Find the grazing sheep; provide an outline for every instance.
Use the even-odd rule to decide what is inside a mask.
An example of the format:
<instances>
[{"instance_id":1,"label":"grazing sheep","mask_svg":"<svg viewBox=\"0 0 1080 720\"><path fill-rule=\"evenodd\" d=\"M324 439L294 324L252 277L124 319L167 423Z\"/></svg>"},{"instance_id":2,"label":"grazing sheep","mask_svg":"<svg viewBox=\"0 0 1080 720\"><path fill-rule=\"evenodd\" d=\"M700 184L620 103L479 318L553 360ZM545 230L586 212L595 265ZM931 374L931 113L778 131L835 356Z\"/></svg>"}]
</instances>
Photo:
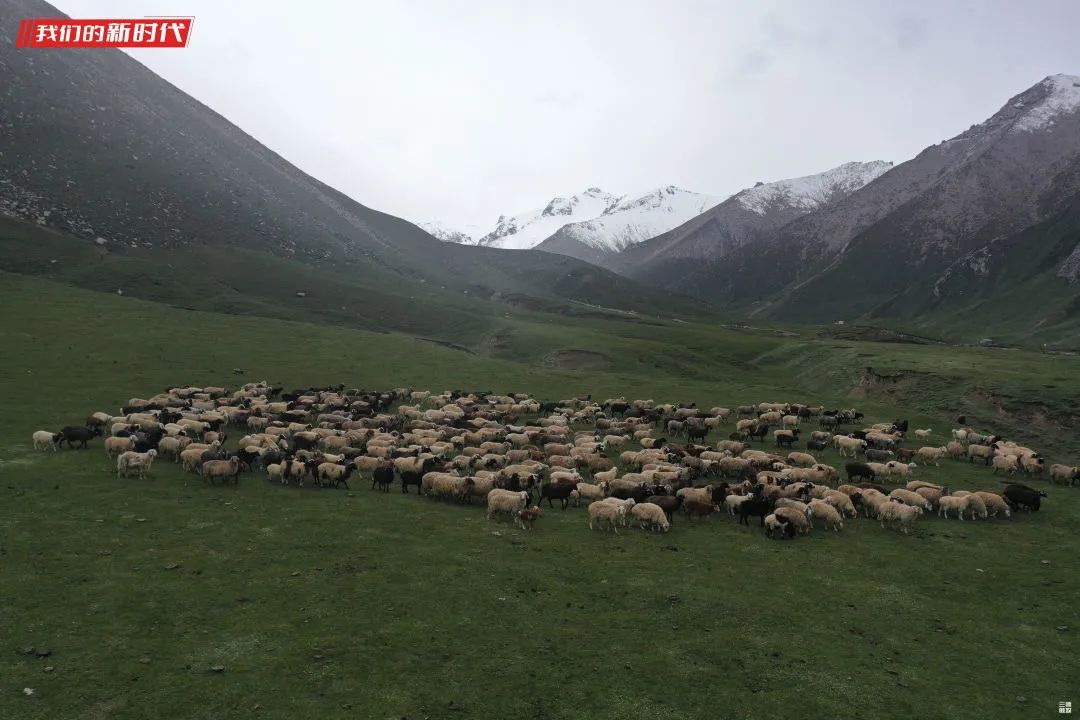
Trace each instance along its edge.
<instances>
[{"instance_id":1,"label":"grazing sheep","mask_svg":"<svg viewBox=\"0 0 1080 720\"><path fill-rule=\"evenodd\" d=\"M635 504L631 509L631 513L634 518L638 520L642 529L650 529L661 532L668 532L670 529L670 523L665 512L660 506L650 502Z\"/></svg>"},{"instance_id":2,"label":"grazing sheep","mask_svg":"<svg viewBox=\"0 0 1080 720\"><path fill-rule=\"evenodd\" d=\"M792 452L787 455L786 460L789 465L800 467L811 467L817 464L817 460L810 454L799 452Z\"/></svg>"},{"instance_id":3,"label":"grazing sheep","mask_svg":"<svg viewBox=\"0 0 1080 720\"><path fill-rule=\"evenodd\" d=\"M994 447L971 443L967 448L967 452L969 459L969 463L978 458L983 460L985 465L989 465L996 452Z\"/></svg>"},{"instance_id":4,"label":"grazing sheep","mask_svg":"<svg viewBox=\"0 0 1080 720\"><path fill-rule=\"evenodd\" d=\"M983 502L988 517L997 517L1000 515L1007 519L1011 517L1011 511L1007 503L1003 497L995 493L983 491L977 491L974 495L978 496Z\"/></svg>"},{"instance_id":5,"label":"grazing sheep","mask_svg":"<svg viewBox=\"0 0 1080 720\"><path fill-rule=\"evenodd\" d=\"M844 493L832 490L825 494L822 500L836 508L839 513L855 519L858 515L851 497Z\"/></svg>"},{"instance_id":6,"label":"grazing sheep","mask_svg":"<svg viewBox=\"0 0 1080 720\"><path fill-rule=\"evenodd\" d=\"M928 499L918 492L898 488L891 491L888 496L890 499L895 500L914 507L920 507L928 511L932 510L932 504Z\"/></svg>"},{"instance_id":7,"label":"grazing sheep","mask_svg":"<svg viewBox=\"0 0 1080 720\"><path fill-rule=\"evenodd\" d=\"M936 466L940 466L940 462L948 452L946 447L931 447L928 446L919 448L914 455L920 460L927 463L931 462Z\"/></svg>"},{"instance_id":8,"label":"grazing sheep","mask_svg":"<svg viewBox=\"0 0 1080 720\"><path fill-rule=\"evenodd\" d=\"M492 519L499 513L514 515L528 505L529 493L524 491L517 492L495 488L490 491L487 496L487 519Z\"/></svg>"},{"instance_id":9,"label":"grazing sheep","mask_svg":"<svg viewBox=\"0 0 1080 720\"><path fill-rule=\"evenodd\" d=\"M61 433L54 433L47 431L35 431L32 436L34 450L51 448L55 452L58 448L58 444L62 437Z\"/></svg>"},{"instance_id":10,"label":"grazing sheep","mask_svg":"<svg viewBox=\"0 0 1080 720\"><path fill-rule=\"evenodd\" d=\"M810 521L805 512L792 507L779 507L774 510L774 514L779 521L786 523L795 529L798 534L809 534L812 528L811 527Z\"/></svg>"},{"instance_id":11,"label":"grazing sheep","mask_svg":"<svg viewBox=\"0 0 1080 720\"><path fill-rule=\"evenodd\" d=\"M915 429L914 434L917 438L922 439L926 439L932 436L933 433L932 429Z\"/></svg>"},{"instance_id":12,"label":"grazing sheep","mask_svg":"<svg viewBox=\"0 0 1080 720\"><path fill-rule=\"evenodd\" d=\"M715 506L711 500L704 501L694 497L684 498L681 506L688 520L697 517L703 518L707 517L713 513Z\"/></svg>"},{"instance_id":13,"label":"grazing sheep","mask_svg":"<svg viewBox=\"0 0 1080 720\"><path fill-rule=\"evenodd\" d=\"M938 512L939 516L948 519L950 511L955 511L960 520L963 521L963 514L969 507L969 495L958 496L956 495L942 496L938 502Z\"/></svg>"},{"instance_id":14,"label":"grazing sheep","mask_svg":"<svg viewBox=\"0 0 1080 720\"><path fill-rule=\"evenodd\" d=\"M136 472L137 476L141 479L145 478L149 471L157 454L156 450L152 449L144 453L139 453L132 451L121 453L117 459L117 478L128 477L132 471Z\"/></svg>"},{"instance_id":15,"label":"grazing sheep","mask_svg":"<svg viewBox=\"0 0 1080 720\"><path fill-rule=\"evenodd\" d=\"M830 528L837 532L843 529L843 518L837 509L832 505L822 500L816 499L812 499L807 507L809 511L807 515L810 521L811 525L819 518L823 520L826 529Z\"/></svg>"},{"instance_id":16,"label":"grazing sheep","mask_svg":"<svg viewBox=\"0 0 1080 720\"><path fill-rule=\"evenodd\" d=\"M882 504L878 509L878 515L882 529L887 526L899 528L903 534L907 534L917 518L923 513L921 508L890 501Z\"/></svg>"}]
</instances>

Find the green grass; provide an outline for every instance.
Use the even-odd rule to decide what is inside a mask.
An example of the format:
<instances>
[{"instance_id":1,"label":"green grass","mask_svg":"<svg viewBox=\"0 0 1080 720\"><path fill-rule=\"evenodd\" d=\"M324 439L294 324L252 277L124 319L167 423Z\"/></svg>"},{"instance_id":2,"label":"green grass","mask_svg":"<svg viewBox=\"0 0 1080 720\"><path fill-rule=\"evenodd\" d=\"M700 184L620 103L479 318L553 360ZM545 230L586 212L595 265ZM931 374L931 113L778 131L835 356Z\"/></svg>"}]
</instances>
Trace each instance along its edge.
<instances>
[{"instance_id":1,"label":"green grass","mask_svg":"<svg viewBox=\"0 0 1080 720\"><path fill-rule=\"evenodd\" d=\"M288 386L343 382L351 386L526 390L550 400L585 393L732 405L761 400L798 399L860 407L872 421L903 417L945 433L957 411L1046 448L1051 461L1076 461L1077 360L1016 351L821 340L801 329L796 337L664 321L653 324L518 312L465 322L471 354L399 334L183 309L0 273L0 380L6 412L0 417L0 718L305 717L440 718L755 718L795 712L810 718L1021 718L1054 715L1057 701L1077 698L1079 544L1072 521L1080 510L1080 490L1052 489L1042 512L1005 521L965 522L926 519L906 538L860 518L838 536L819 530L797 541L772 542L724 517L676 525L671 535L590 533L583 509L547 510L531 534L485 519L481 509L371 491L359 480L351 492L285 489L245 475L238 489L209 487L167 463L157 464L152 481L117 480L97 441L89 452L34 453L30 432L80 421L85 415L179 383L218 384L261 378ZM921 473L956 487L996 487L988 470L959 463ZM557 370L547 359L564 349L588 350L607 358L604 372ZM895 387L859 388L864 366L905 375ZM29 645L54 651L45 660L19 654Z\"/></svg>"}]
</instances>

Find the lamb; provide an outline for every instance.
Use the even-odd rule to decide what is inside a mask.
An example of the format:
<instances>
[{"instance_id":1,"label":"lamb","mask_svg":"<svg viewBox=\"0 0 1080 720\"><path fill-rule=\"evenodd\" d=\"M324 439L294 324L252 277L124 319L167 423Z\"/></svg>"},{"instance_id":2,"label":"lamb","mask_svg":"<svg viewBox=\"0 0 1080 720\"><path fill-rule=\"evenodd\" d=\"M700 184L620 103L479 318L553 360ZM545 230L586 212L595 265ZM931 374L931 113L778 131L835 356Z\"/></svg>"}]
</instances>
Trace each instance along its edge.
<instances>
[{"instance_id":1,"label":"lamb","mask_svg":"<svg viewBox=\"0 0 1080 720\"><path fill-rule=\"evenodd\" d=\"M926 439L932 436L933 432L932 429L926 428L928 429L915 429L914 432L916 438L922 439Z\"/></svg>"},{"instance_id":2,"label":"lamb","mask_svg":"<svg viewBox=\"0 0 1080 720\"><path fill-rule=\"evenodd\" d=\"M732 516L736 515L740 505L750 499L751 495L728 495L725 499L724 506Z\"/></svg>"},{"instance_id":3,"label":"lamb","mask_svg":"<svg viewBox=\"0 0 1080 720\"><path fill-rule=\"evenodd\" d=\"M955 511L960 520L963 521L963 514L969 507L969 499L970 495L957 496L957 495L942 496L937 504L939 508L938 513L940 517L949 518L949 511Z\"/></svg>"},{"instance_id":4,"label":"lamb","mask_svg":"<svg viewBox=\"0 0 1080 720\"><path fill-rule=\"evenodd\" d=\"M35 431L32 436L34 450L51 448L54 452L58 449L58 444L62 437L62 433L54 433L47 431Z\"/></svg>"},{"instance_id":5,"label":"lamb","mask_svg":"<svg viewBox=\"0 0 1080 720\"><path fill-rule=\"evenodd\" d=\"M658 505L648 502L636 504L631 508L631 515L638 520L642 529L650 528L655 531L666 532L670 531L670 523L664 510Z\"/></svg>"},{"instance_id":6,"label":"lamb","mask_svg":"<svg viewBox=\"0 0 1080 720\"><path fill-rule=\"evenodd\" d=\"M542 513L540 506L531 506L517 511L514 517L515 524L523 530L532 530L536 520Z\"/></svg>"},{"instance_id":7,"label":"lamb","mask_svg":"<svg viewBox=\"0 0 1080 720\"><path fill-rule=\"evenodd\" d=\"M505 513L513 515L526 507L529 497L528 492L523 491L517 492L495 488L489 492L487 498L487 519L493 519L498 513Z\"/></svg>"},{"instance_id":8,"label":"lamb","mask_svg":"<svg viewBox=\"0 0 1080 720\"><path fill-rule=\"evenodd\" d=\"M764 524L766 536L771 538L775 533L779 533L779 537L784 537L787 533L788 524L780 521L776 514L770 514L764 518Z\"/></svg>"},{"instance_id":9,"label":"lamb","mask_svg":"<svg viewBox=\"0 0 1080 720\"><path fill-rule=\"evenodd\" d=\"M886 502L879 507L878 514L881 526L897 527L906 535L916 519L923 513L921 508L909 506L898 502Z\"/></svg>"},{"instance_id":10,"label":"lamb","mask_svg":"<svg viewBox=\"0 0 1080 720\"><path fill-rule=\"evenodd\" d=\"M117 478L126 477L134 470L140 479L145 478L149 471L157 454L156 450L152 449L144 453L139 453L132 451L128 451L121 454L117 459Z\"/></svg>"},{"instance_id":11,"label":"lamb","mask_svg":"<svg viewBox=\"0 0 1080 720\"><path fill-rule=\"evenodd\" d=\"M977 491L974 495L979 497L982 501L986 510L986 517L996 517L1000 515L1007 519L1011 517L1011 511L1008 505L1002 496L991 492Z\"/></svg>"},{"instance_id":12,"label":"lamb","mask_svg":"<svg viewBox=\"0 0 1080 720\"><path fill-rule=\"evenodd\" d=\"M825 525L826 529L832 528L834 531L838 532L843 529L843 518L834 506L822 500L814 499L808 505L808 515L811 525L819 518L823 520Z\"/></svg>"}]
</instances>

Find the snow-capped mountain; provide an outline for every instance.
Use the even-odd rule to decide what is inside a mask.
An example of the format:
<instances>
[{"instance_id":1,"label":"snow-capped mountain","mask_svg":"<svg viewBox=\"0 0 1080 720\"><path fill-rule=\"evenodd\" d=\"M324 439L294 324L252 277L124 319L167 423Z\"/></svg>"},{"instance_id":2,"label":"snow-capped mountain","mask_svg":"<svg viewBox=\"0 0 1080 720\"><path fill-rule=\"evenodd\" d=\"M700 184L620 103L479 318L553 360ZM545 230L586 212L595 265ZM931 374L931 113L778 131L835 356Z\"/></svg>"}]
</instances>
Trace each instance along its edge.
<instances>
[{"instance_id":1,"label":"snow-capped mountain","mask_svg":"<svg viewBox=\"0 0 1080 720\"><path fill-rule=\"evenodd\" d=\"M851 162L818 174L768 183L760 183L737 194L735 198L743 208L761 215L778 206L809 212L823 206L840 195L846 195L859 189L892 167L892 162L874 161L865 163Z\"/></svg>"},{"instance_id":2,"label":"snow-capped mountain","mask_svg":"<svg viewBox=\"0 0 1080 720\"><path fill-rule=\"evenodd\" d=\"M478 245L508 249L531 249L567 224L600 216L609 208L619 202L619 197L594 187L569 197L557 197L548 202L544 207L509 217L500 216L494 229L478 239Z\"/></svg>"},{"instance_id":3,"label":"snow-capped mountain","mask_svg":"<svg viewBox=\"0 0 1080 720\"><path fill-rule=\"evenodd\" d=\"M604 266L611 256L631 246L661 234L700 214L720 201L719 197L695 193L670 185L640 195L626 196L608 208L598 217L564 225L538 245L535 249L568 255Z\"/></svg>"},{"instance_id":4,"label":"snow-capped mountain","mask_svg":"<svg viewBox=\"0 0 1080 720\"><path fill-rule=\"evenodd\" d=\"M416 223L423 229L436 238L442 241L465 245L477 245L476 238L478 235L479 227L474 225L465 226L461 229L452 228L439 221L429 221Z\"/></svg>"},{"instance_id":5,"label":"snow-capped mountain","mask_svg":"<svg viewBox=\"0 0 1080 720\"><path fill-rule=\"evenodd\" d=\"M654 269L676 262L716 261L745 245L751 246L769 237L783 226L797 218L830 205L858 190L890 169L893 164L883 161L850 162L818 174L766 183L745 189L667 232L625 249L608 263L612 268L633 276L649 277Z\"/></svg>"}]
</instances>

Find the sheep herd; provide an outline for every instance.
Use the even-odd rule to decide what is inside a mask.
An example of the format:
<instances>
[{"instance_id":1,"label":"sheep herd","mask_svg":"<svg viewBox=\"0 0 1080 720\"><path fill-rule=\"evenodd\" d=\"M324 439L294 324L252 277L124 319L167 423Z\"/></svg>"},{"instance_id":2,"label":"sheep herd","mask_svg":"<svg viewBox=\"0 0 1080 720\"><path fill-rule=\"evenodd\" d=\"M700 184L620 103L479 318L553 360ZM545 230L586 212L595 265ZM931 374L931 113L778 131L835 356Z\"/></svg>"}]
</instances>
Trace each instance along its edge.
<instances>
[{"instance_id":1,"label":"sheep herd","mask_svg":"<svg viewBox=\"0 0 1080 720\"><path fill-rule=\"evenodd\" d=\"M388 491L396 481L404 494L414 485L420 495L468 504L475 500L485 504L489 520L507 515L522 529L532 529L546 500L549 508L587 505L588 526L615 532L630 525L666 533L678 514L689 520L724 512L745 525L755 516L768 537L807 535L817 523L836 532L861 514L906 534L922 514L935 511L941 518L1006 519L1018 510L1037 511L1047 493L1011 480L1015 475L1043 476L1044 460L1034 449L967 427L956 428L947 445L909 448L907 420L865 425L861 411L790 403L767 403L701 410L692 403L678 405L616 398L594 403L591 396L544 402L522 393L346 389L342 386L298 389L288 393L260 381L230 392L222 387L176 387L146 399L132 398L117 416L95 411L81 424L32 434L35 449L82 448L99 436L120 477L148 477L156 460L169 459L213 484L238 483L241 474L259 471L273 484L346 489L353 477L370 477L372 490ZM989 474L1007 477L1001 489L960 491L912 477L920 468L963 459L992 468ZM1045 473L1051 482L1080 484L1080 468L1055 463ZM841 469L819 461L813 453L831 448L850 460ZM914 439L924 442L934 437L931 429L914 429ZM795 448L806 425L817 426L805 438L805 451ZM234 451L225 449L231 435L239 435Z\"/></svg>"}]
</instances>

